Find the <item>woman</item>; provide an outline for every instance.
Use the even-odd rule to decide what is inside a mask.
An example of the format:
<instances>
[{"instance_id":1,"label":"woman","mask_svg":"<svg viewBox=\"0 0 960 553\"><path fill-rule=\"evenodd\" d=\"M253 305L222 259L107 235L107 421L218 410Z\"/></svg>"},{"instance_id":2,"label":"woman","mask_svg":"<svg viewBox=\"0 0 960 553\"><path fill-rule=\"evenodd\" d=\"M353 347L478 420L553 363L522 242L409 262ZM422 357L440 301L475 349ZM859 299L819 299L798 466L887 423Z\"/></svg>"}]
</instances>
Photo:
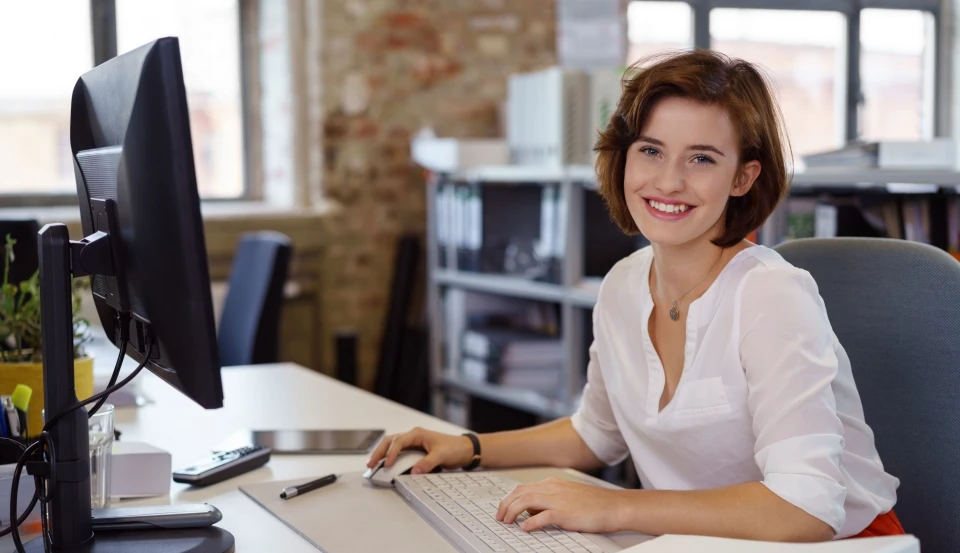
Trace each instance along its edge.
<instances>
[{"instance_id":1,"label":"woman","mask_svg":"<svg viewBox=\"0 0 960 553\"><path fill-rule=\"evenodd\" d=\"M597 176L613 220L627 233L641 232L652 244L617 263L604 279L593 314L594 334L582 403L575 415L525 430L479 435L481 462L487 468L550 465L590 470L632 457L644 490L612 490L559 480L519 486L501 501L497 519L511 524L524 510L533 514L521 526L527 531L551 524L570 530L592 532L637 531L649 534L692 534L778 541L817 541L861 535L884 535L904 532L892 511L899 481L884 471L863 413L847 356L833 332L814 280L771 250L746 241L747 234L760 227L786 193L788 185L779 111L762 76L753 65L706 50L667 56L627 77L619 105L598 142ZM370 465L386 455L388 467L403 448L422 447L429 453L413 468L415 473L467 465L475 452L470 438L417 430L385 439L371 456Z\"/></svg>"}]
</instances>

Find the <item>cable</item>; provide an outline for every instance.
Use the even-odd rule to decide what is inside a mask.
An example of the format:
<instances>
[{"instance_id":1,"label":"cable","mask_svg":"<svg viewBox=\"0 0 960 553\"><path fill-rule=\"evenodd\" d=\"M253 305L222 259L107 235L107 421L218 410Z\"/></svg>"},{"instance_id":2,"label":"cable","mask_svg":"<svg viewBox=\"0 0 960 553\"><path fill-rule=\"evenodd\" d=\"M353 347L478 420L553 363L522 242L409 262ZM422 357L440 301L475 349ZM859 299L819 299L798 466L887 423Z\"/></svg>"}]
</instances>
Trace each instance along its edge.
<instances>
[{"instance_id":1,"label":"cable","mask_svg":"<svg viewBox=\"0 0 960 553\"><path fill-rule=\"evenodd\" d=\"M145 340L145 344L148 348L142 360L133 372L120 382L74 405L70 408L57 414L44 424L43 430L46 431L50 430L54 424L68 414L78 409L108 396L114 392L122 388L135 378L146 365L153 352L153 345L152 338L148 335Z\"/></svg>"},{"instance_id":2,"label":"cable","mask_svg":"<svg viewBox=\"0 0 960 553\"><path fill-rule=\"evenodd\" d=\"M125 356L126 349L128 345L129 337L129 327L130 315L127 313L118 312L116 318L117 329L119 327L119 335L120 349L114 370L107 386L109 388L115 385L120 373ZM100 409L107 399L104 395L88 413L88 416L92 417Z\"/></svg>"},{"instance_id":3,"label":"cable","mask_svg":"<svg viewBox=\"0 0 960 553\"><path fill-rule=\"evenodd\" d=\"M16 515L16 505L14 505L14 509L11 513L10 519L16 521L10 526L0 531L0 537L6 536L13 531L13 527L22 525L26 520L35 507L39 499L39 488L35 487L34 493L31 501L24 512L18 517ZM12 443L20 449L22 453L28 448L21 442L8 438L0 438L0 441Z\"/></svg>"},{"instance_id":4,"label":"cable","mask_svg":"<svg viewBox=\"0 0 960 553\"><path fill-rule=\"evenodd\" d=\"M146 365L153 353L154 345L152 335L148 334L143 341L147 351L135 370L120 382L113 384L119 373L128 343L127 339L123 341L110 385L104 390L72 406L68 409L55 415L46 422L37 440L25 447L17 441L3 438L12 442L22 449L22 454L16 465L11 483L10 512L11 526L0 534L0 538L8 533L12 536L17 553L26 553L19 532L19 528L39 500L41 511L41 529L45 552L50 550L56 545L52 542L47 525L47 504L51 499L57 485L56 464L56 450L49 430L67 414L92 403L99 402L95 409L99 407L108 396L133 380ZM35 491L29 507L21 517L17 517L16 512L19 484L22 473L31 455L39 448L41 460L47 464L49 473L46 477L35 476ZM121 331L121 337L126 338L126 332ZM39 492L43 487L44 493Z\"/></svg>"},{"instance_id":5,"label":"cable","mask_svg":"<svg viewBox=\"0 0 960 553\"><path fill-rule=\"evenodd\" d=\"M10 505L11 521L16 517L17 500L20 476L26 464L27 460L34 449L43 445L44 439L42 433L41 438L26 447L14 470L13 477L11 482ZM18 553L26 553L19 532L19 524L11 524L10 532ZM36 488L35 497L40 487L39 484ZM46 524L43 520L41 524Z\"/></svg>"},{"instance_id":6,"label":"cable","mask_svg":"<svg viewBox=\"0 0 960 553\"><path fill-rule=\"evenodd\" d=\"M128 345L127 340L123 340L121 344L119 353L114 370L108 383L107 388L109 388L115 385L120 373L123 363L125 357L125 353ZM103 396L89 411L87 416L91 417L98 411L107 400L107 396Z\"/></svg>"}]
</instances>

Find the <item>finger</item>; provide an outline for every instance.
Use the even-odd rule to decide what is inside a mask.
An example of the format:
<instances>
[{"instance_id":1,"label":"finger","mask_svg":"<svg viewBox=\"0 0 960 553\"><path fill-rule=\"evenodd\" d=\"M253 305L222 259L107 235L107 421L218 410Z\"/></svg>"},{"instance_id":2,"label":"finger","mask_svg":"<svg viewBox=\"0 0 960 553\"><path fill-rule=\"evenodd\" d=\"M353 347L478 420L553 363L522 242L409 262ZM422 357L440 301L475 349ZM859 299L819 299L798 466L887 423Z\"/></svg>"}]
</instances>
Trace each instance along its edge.
<instances>
[{"instance_id":1,"label":"finger","mask_svg":"<svg viewBox=\"0 0 960 553\"><path fill-rule=\"evenodd\" d=\"M544 510L535 515L528 518L519 524L520 528L524 531L529 532L551 525L559 525L559 512L556 510Z\"/></svg>"},{"instance_id":2,"label":"finger","mask_svg":"<svg viewBox=\"0 0 960 553\"><path fill-rule=\"evenodd\" d=\"M517 517L525 511L532 510L530 511L547 510L553 507L549 496L536 493L526 493L517 498L517 500L510 504L505 512L503 522L509 524L516 522Z\"/></svg>"},{"instance_id":3,"label":"finger","mask_svg":"<svg viewBox=\"0 0 960 553\"><path fill-rule=\"evenodd\" d=\"M396 435L390 435L383 438L371 454L368 460L367 465L368 468L372 468L385 456L388 449Z\"/></svg>"},{"instance_id":4,"label":"finger","mask_svg":"<svg viewBox=\"0 0 960 553\"><path fill-rule=\"evenodd\" d=\"M497 521L503 522L503 518L507 508L512 502L516 500L517 496L529 487L525 485L518 485L502 499L498 506L498 510L495 517Z\"/></svg>"},{"instance_id":5,"label":"finger","mask_svg":"<svg viewBox=\"0 0 960 553\"><path fill-rule=\"evenodd\" d=\"M419 429L415 429L396 438L390 446L387 453L386 460L384 464L388 467L392 466L400 452L405 449L422 445L423 437L423 432Z\"/></svg>"},{"instance_id":6,"label":"finger","mask_svg":"<svg viewBox=\"0 0 960 553\"><path fill-rule=\"evenodd\" d=\"M428 474L441 464L440 454L436 453L430 453L415 464L411 470L411 474Z\"/></svg>"}]
</instances>

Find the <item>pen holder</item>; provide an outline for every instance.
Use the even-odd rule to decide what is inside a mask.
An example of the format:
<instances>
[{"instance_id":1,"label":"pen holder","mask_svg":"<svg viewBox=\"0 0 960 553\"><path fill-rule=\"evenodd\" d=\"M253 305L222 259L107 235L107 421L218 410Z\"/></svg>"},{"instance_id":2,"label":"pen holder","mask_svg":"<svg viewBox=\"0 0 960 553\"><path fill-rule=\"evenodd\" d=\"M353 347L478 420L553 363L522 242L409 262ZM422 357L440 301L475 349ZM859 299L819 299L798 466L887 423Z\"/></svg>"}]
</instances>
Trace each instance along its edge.
<instances>
[{"instance_id":1,"label":"pen holder","mask_svg":"<svg viewBox=\"0 0 960 553\"><path fill-rule=\"evenodd\" d=\"M43 367L41 363L0 363L0 395L10 395L18 384L25 384L33 390L27 412L27 428L29 436L35 436L39 434L43 425L41 413L44 407ZM86 357L74 360L75 387L78 399L83 400L93 395L94 388L93 365L93 357Z\"/></svg>"}]
</instances>

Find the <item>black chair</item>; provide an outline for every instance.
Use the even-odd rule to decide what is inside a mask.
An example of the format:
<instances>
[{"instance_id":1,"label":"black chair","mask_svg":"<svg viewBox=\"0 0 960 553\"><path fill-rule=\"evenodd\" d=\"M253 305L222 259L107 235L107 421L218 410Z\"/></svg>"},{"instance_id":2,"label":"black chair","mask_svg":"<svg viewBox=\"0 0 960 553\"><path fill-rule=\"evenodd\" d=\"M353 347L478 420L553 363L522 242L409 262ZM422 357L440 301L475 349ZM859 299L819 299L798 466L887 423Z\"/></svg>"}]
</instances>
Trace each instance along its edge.
<instances>
[{"instance_id":1,"label":"black chair","mask_svg":"<svg viewBox=\"0 0 960 553\"><path fill-rule=\"evenodd\" d=\"M37 235L40 229L39 223L35 220L23 219L19 220L0 220L0 246L5 245L8 234L16 243L13 248L14 259L10 266L8 278L9 283L16 285L32 277L39 267L37 241ZM2 270L2 261L0 261L0 270Z\"/></svg>"},{"instance_id":2,"label":"black chair","mask_svg":"<svg viewBox=\"0 0 960 553\"><path fill-rule=\"evenodd\" d=\"M895 510L906 531L919 538L923 552L960 552L960 411L956 410L960 400L960 264L943 251L928 245L902 240L861 238L799 239L775 248L788 262L811 273L823 298L831 325L849 357L867 422L875 433L876 447L887 471L900 479Z\"/></svg>"},{"instance_id":3,"label":"black chair","mask_svg":"<svg viewBox=\"0 0 960 553\"><path fill-rule=\"evenodd\" d=\"M291 240L279 232L266 231L246 234L241 237L234 259L229 280L229 289L223 307L218 339L221 365L228 366L272 363L278 361L280 311L292 253Z\"/></svg>"}]
</instances>

